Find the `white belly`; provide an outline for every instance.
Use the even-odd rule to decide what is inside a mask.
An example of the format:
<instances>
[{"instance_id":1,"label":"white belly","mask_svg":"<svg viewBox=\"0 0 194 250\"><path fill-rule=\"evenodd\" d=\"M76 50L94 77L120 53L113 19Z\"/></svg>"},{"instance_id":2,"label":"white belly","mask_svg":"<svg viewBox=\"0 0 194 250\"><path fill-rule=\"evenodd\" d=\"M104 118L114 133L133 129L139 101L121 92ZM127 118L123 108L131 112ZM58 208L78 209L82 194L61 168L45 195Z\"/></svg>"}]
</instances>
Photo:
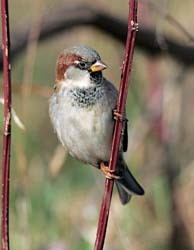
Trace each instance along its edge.
<instances>
[{"instance_id":1,"label":"white belly","mask_svg":"<svg viewBox=\"0 0 194 250\"><path fill-rule=\"evenodd\" d=\"M97 166L100 161L108 161L109 159L111 146L113 127L112 113L112 109L107 105L107 111L104 106L98 104L89 108L83 108L71 106L69 102L64 103L60 104L56 103L54 112L50 112L51 117L53 124L55 128L60 141L68 150L71 155L80 160L84 162L92 165Z\"/></svg>"}]
</instances>

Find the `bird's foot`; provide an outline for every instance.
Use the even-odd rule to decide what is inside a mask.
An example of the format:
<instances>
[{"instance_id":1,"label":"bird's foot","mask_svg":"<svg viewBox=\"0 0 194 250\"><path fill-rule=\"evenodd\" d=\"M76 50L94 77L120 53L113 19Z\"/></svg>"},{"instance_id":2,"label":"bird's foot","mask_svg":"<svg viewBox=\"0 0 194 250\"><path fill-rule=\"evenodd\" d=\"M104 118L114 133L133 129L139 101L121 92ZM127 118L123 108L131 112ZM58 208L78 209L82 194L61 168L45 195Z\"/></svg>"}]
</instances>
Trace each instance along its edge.
<instances>
[{"instance_id":1,"label":"bird's foot","mask_svg":"<svg viewBox=\"0 0 194 250\"><path fill-rule=\"evenodd\" d=\"M113 119L116 120L120 120L122 122L128 122L128 120L125 116L124 114L118 112L117 109L113 109Z\"/></svg>"},{"instance_id":2,"label":"bird's foot","mask_svg":"<svg viewBox=\"0 0 194 250\"><path fill-rule=\"evenodd\" d=\"M122 122L123 118L123 115L116 110L118 109L114 109L113 112L113 119L117 120L121 120Z\"/></svg>"},{"instance_id":3,"label":"bird's foot","mask_svg":"<svg viewBox=\"0 0 194 250\"><path fill-rule=\"evenodd\" d=\"M121 178L121 177L115 174L115 170L108 169L110 168L103 163L105 162L101 162L100 164L100 168L103 173L107 179L113 179L117 180Z\"/></svg>"}]
</instances>

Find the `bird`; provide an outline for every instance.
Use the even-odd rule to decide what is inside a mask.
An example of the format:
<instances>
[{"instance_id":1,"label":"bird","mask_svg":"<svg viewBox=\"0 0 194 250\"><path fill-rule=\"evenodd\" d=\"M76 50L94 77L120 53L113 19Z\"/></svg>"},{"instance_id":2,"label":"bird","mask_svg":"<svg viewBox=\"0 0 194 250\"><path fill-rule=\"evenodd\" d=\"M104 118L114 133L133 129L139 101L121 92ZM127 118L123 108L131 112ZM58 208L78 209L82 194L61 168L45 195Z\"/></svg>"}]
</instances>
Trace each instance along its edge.
<instances>
[{"instance_id":1,"label":"bird","mask_svg":"<svg viewBox=\"0 0 194 250\"><path fill-rule=\"evenodd\" d=\"M134 177L128 168L123 156L123 153L127 151L128 140L127 123L126 116L122 121L123 125L121 142L119 148L117 167L115 172L109 169L108 164L111 150L112 138L114 127L114 117L118 115L115 109L117 103L118 91L114 85L103 76L102 71L106 69L107 65L102 61L100 56L96 50L84 45L77 45L64 49L59 55L56 64L56 78L53 93L49 100L49 113L52 124L59 140L66 149L70 155L83 163L91 165L101 170L107 179L114 179L119 194L120 200L123 205L128 203L133 195L144 195L144 190Z\"/></svg>"}]
</instances>

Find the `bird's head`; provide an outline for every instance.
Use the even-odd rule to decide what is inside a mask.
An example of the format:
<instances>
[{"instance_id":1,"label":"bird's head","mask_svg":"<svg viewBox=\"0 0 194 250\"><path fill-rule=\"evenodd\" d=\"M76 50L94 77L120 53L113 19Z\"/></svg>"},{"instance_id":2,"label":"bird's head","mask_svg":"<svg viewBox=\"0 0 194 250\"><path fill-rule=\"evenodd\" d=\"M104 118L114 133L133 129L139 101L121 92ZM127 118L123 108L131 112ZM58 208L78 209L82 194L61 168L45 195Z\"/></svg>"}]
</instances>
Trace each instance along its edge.
<instances>
[{"instance_id":1,"label":"bird's head","mask_svg":"<svg viewBox=\"0 0 194 250\"><path fill-rule=\"evenodd\" d=\"M64 50L59 56L57 60L56 69L56 88L60 88L61 85L65 85L67 87L72 87L87 88L99 83L102 79L102 72L100 72L108 67L103 63L98 53L94 50L88 47L81 45L75 46Z\"/></svg>"}]
</instances>

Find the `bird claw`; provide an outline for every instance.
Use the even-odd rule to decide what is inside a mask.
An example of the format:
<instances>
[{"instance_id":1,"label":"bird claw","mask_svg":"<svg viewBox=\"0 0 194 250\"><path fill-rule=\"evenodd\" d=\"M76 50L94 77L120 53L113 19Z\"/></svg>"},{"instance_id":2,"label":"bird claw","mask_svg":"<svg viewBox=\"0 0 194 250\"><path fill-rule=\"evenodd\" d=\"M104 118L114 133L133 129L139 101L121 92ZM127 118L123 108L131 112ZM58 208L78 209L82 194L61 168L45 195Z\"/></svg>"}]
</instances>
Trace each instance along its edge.
<instances>
[{"instance_id":1,"label":"bird claw","mask_svg":"<svg viewBox=\"0 0 194 250\"><path fill-rule=\"evenodd\" d=\"M103 173L107 179L113 179L117 180L122 178L121 177L115 174L115 170L108 169L110 168L107 166L102 162L100 164L100 168Z\"/></svg>"},{"instance_id":2,"label":"bird claw","mask_svg":"<svg viewBox=\"0 0 194 250\"><path fill-rule=\"evenodd\" d=\"M113 112L113 117L115 120L119 120L122 121L123 119L123 115L118 112L117 109L114 109Z\"/></svg>"},{"instance_id":3,"label":"bird claw","mask_svg":"<svg viewBox=\"0 0 194 250\"><path fill-rule=\"evenodd\" d=\"M117 109L113 109L113 119L118 120L120 120L122 122L128 122L128 120L129 119L125 118L125 115L121 113L118 112Z\"/></svg>"}]
</instances>

